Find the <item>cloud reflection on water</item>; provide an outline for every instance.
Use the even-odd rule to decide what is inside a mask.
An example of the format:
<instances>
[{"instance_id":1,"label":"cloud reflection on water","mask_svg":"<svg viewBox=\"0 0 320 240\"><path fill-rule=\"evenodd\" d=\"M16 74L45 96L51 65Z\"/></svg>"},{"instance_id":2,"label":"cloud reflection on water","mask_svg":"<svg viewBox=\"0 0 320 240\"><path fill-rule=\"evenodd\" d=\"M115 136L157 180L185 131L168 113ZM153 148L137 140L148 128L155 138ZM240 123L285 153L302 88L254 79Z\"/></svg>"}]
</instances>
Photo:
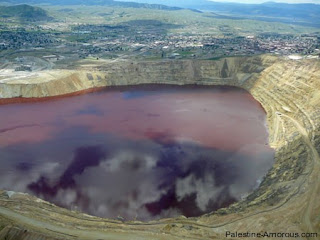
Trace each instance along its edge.
<instances>
[{"instance_id":1,"label":"cloud reflection on water","mask_svg":"<svg viewBox=\"0 0 320 240\"><path fill-rule=\"evenodd\" d=\"M1 106L0 113L0 144L0 188L30 193L67 208L77 209L98 216L116 218L119 214L128 220L135 219L146 220L183 215L188 216L197 216L228 205L254 189L273 163L273 151L266 145L267 135L264 125L264 114L258 103L254 102L251 96L244 91L232 89L186 88L165 87L157 91L151 90L103 92L41 103Z\"/></svg>"},{"instance_id":2,"label":"cloud reflection on water","mask_svg":"<svg viewBox=\"0 0 320 240\"><path fill-rule=\"evenodd\" d=\"M73 128L59 135L53 140L39 144L34 144L19 146L19 150L32 157L28 159L29 166L21 169L23 165L21 154L9 148L2 149L1 153L7 160L5 168L11 171L1 172L1 179L0 188L14 188L19 191L32 193L66 208L76 208L94 215L114 218L120 215L128 219L134 219L149 220L165 216L170 217L182 214L188 216L196 216L219 208L240 199L242 195L253 189L256 185L257 180L261 178L272 165L273 153L261 150L255 157L239 152L230 152L204 147L191 142L185 143L161 143L150 140L134 141L109 134L100 134L92 135L82 129ZM76 137L66 146L66 138L72 135ZM54 157L56 152L60 152L60 158ZM260 146L253 145L246 148L256 148Z\"/></svg>"}]
</instances>

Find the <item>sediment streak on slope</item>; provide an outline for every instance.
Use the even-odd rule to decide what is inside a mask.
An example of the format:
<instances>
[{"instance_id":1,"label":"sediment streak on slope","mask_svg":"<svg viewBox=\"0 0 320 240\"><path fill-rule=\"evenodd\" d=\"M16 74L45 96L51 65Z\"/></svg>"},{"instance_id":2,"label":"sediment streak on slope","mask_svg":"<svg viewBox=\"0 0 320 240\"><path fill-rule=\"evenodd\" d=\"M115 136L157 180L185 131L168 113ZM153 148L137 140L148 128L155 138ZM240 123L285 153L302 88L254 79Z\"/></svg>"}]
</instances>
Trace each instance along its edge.
<instances>
[{"instance_id":1,"label":"sediment streak on slope","mask_svg":"<svg viewBox=\"0 0 320 240\"><path fill-rule=\"evenodd\" d=\"M310 233L314 233L316 231L315 230L312 223L312 212L314 209L314 202L317 201L317 194L319 190L320 182L318 178L319 178L320 166L320 159L319 154L316 149L315 147L310 140L306 130L304 129L298 121L287 115L283 114L281 116L288 118L293 122L302 136L310 151L312 158L313 167L312 171L312 175L309 179L311 187L309 187L309 191L313 191L308 200L308 202L307 207L303 217L304 223L306 225L307 229Z\"/></svg>"}]
</instances>

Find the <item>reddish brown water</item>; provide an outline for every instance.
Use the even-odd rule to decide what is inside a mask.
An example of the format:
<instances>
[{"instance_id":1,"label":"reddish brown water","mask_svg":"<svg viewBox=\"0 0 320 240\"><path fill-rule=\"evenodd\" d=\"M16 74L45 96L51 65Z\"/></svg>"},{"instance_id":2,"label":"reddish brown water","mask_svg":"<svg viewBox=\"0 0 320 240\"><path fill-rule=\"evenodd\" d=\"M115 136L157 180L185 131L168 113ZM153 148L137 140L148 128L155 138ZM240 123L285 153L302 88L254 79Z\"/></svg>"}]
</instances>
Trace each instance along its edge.
<instances>
[{"instance_id":1,"label":"reddish brown water","mask_svg":"<svg viewBox=\"0 0 320 240\"><path fill-rule=\"evenodd\" d=\"M150 85L137 87L115 88L106 91L42 102L4 105L0 106L0 188L30 193L63 207L80 210L98 216L113 218L121 216L128 220L137 219L146 220L183 215L188 216L197 216L226 206L240 199L256 187L273 163L273 151L267 146L267 131L265 125L265 114L259 103L254 100L250 94L240 89L223 87L167 86Z\"/></svg>"}]
</instances>

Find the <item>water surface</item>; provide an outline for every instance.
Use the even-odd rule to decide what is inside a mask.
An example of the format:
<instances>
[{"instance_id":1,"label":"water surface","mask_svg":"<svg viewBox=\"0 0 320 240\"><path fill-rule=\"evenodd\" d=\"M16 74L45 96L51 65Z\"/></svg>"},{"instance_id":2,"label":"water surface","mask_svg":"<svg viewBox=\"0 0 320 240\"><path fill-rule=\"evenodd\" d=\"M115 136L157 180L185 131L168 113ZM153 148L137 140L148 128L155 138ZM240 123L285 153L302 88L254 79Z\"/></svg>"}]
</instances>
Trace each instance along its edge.
<instances>
[{"instance_id":1,"label":"water surface","mask_svg":"<svg viewBox=\"0 0 320 240\"><path fill-rule=\"evenodd\" d=\"M253 99L251 95L243 90L227 87L166 86L148 85L150 86L112 88L106 91L48 101L5 105L0 106L0 188L23 192L27 192L66 208L78 210L101 217L147 220L183 215L188 216L198 216L228 205L243 198L256 187L273 163L273 152L267 144L268 135L265 125L265 113L258 102Z\"/></svg>"}]
</instances>

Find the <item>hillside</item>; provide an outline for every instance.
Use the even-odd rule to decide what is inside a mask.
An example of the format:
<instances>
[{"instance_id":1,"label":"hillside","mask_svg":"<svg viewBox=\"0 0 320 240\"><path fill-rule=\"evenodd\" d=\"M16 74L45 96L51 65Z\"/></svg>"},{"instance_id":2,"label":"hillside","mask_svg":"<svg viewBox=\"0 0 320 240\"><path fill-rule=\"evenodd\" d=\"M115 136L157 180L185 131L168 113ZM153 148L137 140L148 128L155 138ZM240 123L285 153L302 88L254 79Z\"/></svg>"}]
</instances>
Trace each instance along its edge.
<instances>
[{"instance_id":1,"label":"hillside","mask_svg":"<svg viewBox=\"0 0 320 240\"><path fill-rule=\"evenodd\" d=\"M284 3L268 2L261 4L246 4L236 3L221 2L217 2L206 0L202 0L194 1L190 0L180 1L163 0L161 3L169 6L173 6L185 8L190 8L222 14L226 18L237 16L246 19L250 19L266 21L279 22L300 25L319 27L320 25L320 4L290 4ZM135 2L153 3L158 2L157 0L135 0ZM216 18L224 18L220 16ZM125 1L132 1L130 0L122 0Z\"/></svg>"},{"instance_id":2,"label":"hillside","mask_svg":"<svg viewBox=\"0 0 320 240\"><path fill-rule=\"evenodd\" d=\"M39 4L60 5L92 5L113 6L121 7L142 8L152 9L165 10L179 10L182 8L176 7L172 7L164 5L158 4L139 3L135 2L125 2L110 0L93 0L89 1L81 0L70 0L66 1L62 0L53 1L47 0L0 0L0 2L6 3L17 4Z\"/></svg>"},{"instance_id":3,"label":"hillside","mask_svg":"<svg viewBox=\"0 0 320 240\"><path fill-rule=\"evenodd\" d=\"M33 21L46 21L52 19L48 15L46 11L41 8L37 7L29 6L31 5L21 4L23 5L7 6L0 6L0 17L5 18L19 18L20 20Z\"/></svg>"},{"instance_id":4,"label":"hillside","mask_svg":"<svg viewBox=\"0 0 320 240\"><path fill-rule=\"evenodd\" d=\"M46 0L0 0L0 3L13 4L29 4L34 5L38 4L57 5L68 5L103 6L114 7L137 8L164 10L171 11L180 10L184 8L193 9L199 11L210 12L215 13L209 17L220 19L249 19L270 22L280 22L293 25L299 25L313 27L320 27L320 4L290 4L284 3L268 2L261 4L245 4L239 3L217 2L206 0L193 1L189 0L181 1L173 1L165 0L161 1L153 0L123 0L119 1L111 0L93 0L89 1L81 0L58 0L54 1Z\"/></svg>"},{"instance_id":5,"label":"hillside","mask_svg":"<svg viewBox=\"0 0 320 240\"><path fill-rule=\"evenodd\" d=\"M242 16L246 18L251 19L267 21L277 21L286 23L303 25L310 26L320 26L320 19L319 15L320 9L320 5L314 4L293 4L281 3L269 2L261 4L246 4L226 3L210 2L199 7L202 9L210 10L211 11L225 14L232 15Z\"/></svg>"}]
</instances>

